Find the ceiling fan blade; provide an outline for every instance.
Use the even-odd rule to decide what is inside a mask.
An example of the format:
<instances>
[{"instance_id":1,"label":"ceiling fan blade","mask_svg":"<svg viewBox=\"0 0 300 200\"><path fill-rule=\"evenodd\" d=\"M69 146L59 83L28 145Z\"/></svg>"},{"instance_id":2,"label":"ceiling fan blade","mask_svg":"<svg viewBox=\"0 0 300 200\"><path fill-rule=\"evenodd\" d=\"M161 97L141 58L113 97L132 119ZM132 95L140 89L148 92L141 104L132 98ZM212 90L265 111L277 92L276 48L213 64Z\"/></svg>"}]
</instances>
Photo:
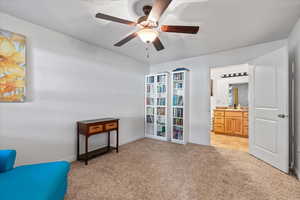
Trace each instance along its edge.
<instances>
[{"instance_id":1,"label":"ceiling fan blade","mask_svg":"<svg viewBox=\"0 0 300 200\"><path fill-rule=\"evenodd\" d=\"M157 37L153 42L153 44L157 51L159 51L164 49L164 47L159 38Z\"/></svg>"},{"instance_id":2,"label":"ceiling fan blade","mask_svg":"<svg viewBox=\"0 0 300 200\"><path fill-rule=\"evenodd\" d=\"M125 24L131 26L135 26L136 24L136 23L131 21L119 18L104 14L100 13L97 13L96 16L96 18L98 18L111 21Z\"/></svg>"},{"instance_id":3,"label":"ceiling fan blade","mask_svg":"<svg viewBox=\"0 0 300 200\"><path fill-rule=\"evenodd\" d=\"M115 44L113 45L119 47L123 45L131 40L137 36L137 33L135 32L133 33L128 35L127 37Z\"/></svg>"},{"instance_id":4,"label":"ceiling fan blade","mask_svg":"<svg viewBox=\"0 0 300 200\"><path fill-rule=\"evenodd\" d=\"M199 26L174 26L165 25L161 26L161 31L166 32L182 33L191 34L197 34L199 30Z\"/></svg>"},{"instance_id":5,"label":"ceiling fan blade","mask_svg":"<svg viewBox=\"0 0 300 200\"><path fill-rule=\"evenodd\" d=\"M154 22L158 22L158 21L164 12L172 1L173 0L155 0L155 1L153 5L152 9L148 17L148 20L150 20Z\"/></svg>"}]
</instances>

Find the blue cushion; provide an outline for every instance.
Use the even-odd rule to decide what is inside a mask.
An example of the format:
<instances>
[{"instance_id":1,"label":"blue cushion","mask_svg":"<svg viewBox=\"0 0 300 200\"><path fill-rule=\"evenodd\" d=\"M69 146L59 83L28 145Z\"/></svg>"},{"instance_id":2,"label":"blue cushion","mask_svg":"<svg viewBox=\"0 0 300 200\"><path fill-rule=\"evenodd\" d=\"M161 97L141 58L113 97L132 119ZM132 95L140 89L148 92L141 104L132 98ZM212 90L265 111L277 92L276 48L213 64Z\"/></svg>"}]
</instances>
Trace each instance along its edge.
<instances>
[{"instance_id":1,"label":"blue cushion","mask_svg":"<svg viewBox=\"0 0 300 200\"><path fill-rule=\"evenodd\" d=\"M3 172L13 169L16 157L16 151L14 150L0 150L0 173Z\"/></svg>"},{"instance_id":2,"label":"blue cushion","mask_svg":"<svg viewBox=\"0 0 300 200\"><path fill-rule=\"evenodd\" d=\"M29 165L21 166L9 171L5 173L0 173L0 187L1 188L0 199L3 200L63 200L67 189L67 177L70 167L70 163L63 161L59 162L54 162L41 164Z\"/></svg>"}]
</instances>

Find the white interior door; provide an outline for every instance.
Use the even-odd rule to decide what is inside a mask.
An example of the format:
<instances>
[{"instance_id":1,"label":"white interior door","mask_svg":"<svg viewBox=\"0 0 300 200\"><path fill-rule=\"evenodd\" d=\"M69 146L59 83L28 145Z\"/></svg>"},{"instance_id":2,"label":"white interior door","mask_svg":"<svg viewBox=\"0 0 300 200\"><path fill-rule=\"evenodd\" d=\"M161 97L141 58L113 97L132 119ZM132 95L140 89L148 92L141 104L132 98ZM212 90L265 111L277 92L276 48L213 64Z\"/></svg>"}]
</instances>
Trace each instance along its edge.
<instances>
[{"instance_id":1,"label":"white interior door","mask_svg":"<svg viewBox=\"0 0 300 200\"><path fill-rule=\"evenodd\" d=\"M284 47L273 52L256 59L250 64L252 64L250 72L250 108L249 112L250 116L249 137L249 152L256 157L283 171L287 173L289 169L289 138L288 101L288 59L287 48Z\"/></svg>"}]
</instances>

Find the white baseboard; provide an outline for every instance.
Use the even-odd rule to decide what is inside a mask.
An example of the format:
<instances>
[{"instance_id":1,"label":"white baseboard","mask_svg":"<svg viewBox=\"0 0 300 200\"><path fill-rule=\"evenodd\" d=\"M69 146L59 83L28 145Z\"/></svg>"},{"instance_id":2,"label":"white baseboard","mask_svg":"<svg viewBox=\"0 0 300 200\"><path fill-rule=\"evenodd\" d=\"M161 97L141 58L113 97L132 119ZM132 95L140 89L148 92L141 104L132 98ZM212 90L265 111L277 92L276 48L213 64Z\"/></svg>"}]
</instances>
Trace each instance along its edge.
<instances>
[{"instance_id":1,"label":"white baseboard","mask_svg":"<svg viewBox=\"0 0 300 200\"><path fill-rule=\"evenodd\" d=\"M120 146L136 141L142 139L146 137L142 136L139 136L134 138L133 138L129 140L125 141L121 143L120 142ZM71 155L69 156L64 158L58 161L64 161L73 162L77 160L77 156L75 155ZM92 150L97 148L94 146L93 145ZM97 147L99 148L104 147L102 146L104 145Z\"/></svg>"},{"instance_id":2,"label":"white baseboard","mask_svg":"<svg viewBox=\"0 0 300 200\"><path fill-rule=\"evenodd\" d=\"M72 162L76 161L76 155L72 155L74 156L70 156L63 159L60 161L65 161Z\"/></svg>"},{"instance_id":3,"label":"white baseboard","mask_svg":"<svg viewBox=\"0 0 300 200\"><path fill-rule=\"evenodd\" d=\"M298 180L300 181L300 170L297 168L295 168L295 174Z\"/></svg>"},{"instance_id":4,"label":"white baseboard","mask_svg":"<svg viewBox=\"0 0 300 200\"><path fill-rule=\"evenodd\" d=\"M300 153L299 148L296 152L295 167L295 172L296 176L300 182Z\"/></svg>"},{"instance_id":5,"label":"white baseboard","mask_svg":"<svg viewBox=\"0 0 300 200\"><path fill-rule=\"evenodd\" d=\"M138 136L129 140L125 141L121 143L120 142L120 146L133 142L144 138L146 137L143 135L142 136Z\"/></svg>"}]
</instances>

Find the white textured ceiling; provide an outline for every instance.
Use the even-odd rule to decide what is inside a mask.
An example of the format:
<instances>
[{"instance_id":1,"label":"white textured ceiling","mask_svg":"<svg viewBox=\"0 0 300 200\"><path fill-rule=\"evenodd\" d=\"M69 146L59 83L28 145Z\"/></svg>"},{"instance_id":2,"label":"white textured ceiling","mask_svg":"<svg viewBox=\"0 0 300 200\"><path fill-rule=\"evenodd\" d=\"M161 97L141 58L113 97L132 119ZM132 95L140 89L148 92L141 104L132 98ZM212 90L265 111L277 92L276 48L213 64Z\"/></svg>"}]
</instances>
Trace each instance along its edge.
<instances>
[{"instance_id":1,"label":"white textured ceiling","mask_svg":"<svg viewBox=\"0 0 300 200\"><path fill-rule=\"evenodd\" d=\"M113 44L121 39L135 29L122 24L109 22L94 18L95 13L99 12L135 21L137 18L133 11L132 6L138 0L0 0L0 11L4 12L31 22L66 34L87 42L96 44L100 46L134 58L143 62L156 63L196 56L224 50L236 48L286 38L294 25L300 16L300 0L174 0L162 18L159 24L182 25L200 25L200 32L196 35L186 35L171 33L161 33L160 37L166 49L157 53L151 45L150 50L150 59L146 55L146 49L147 45L141 42L138 37L122 47L114 47ZM152 0L142 0L148 2Z\"/></svg>"}]
</instances>

